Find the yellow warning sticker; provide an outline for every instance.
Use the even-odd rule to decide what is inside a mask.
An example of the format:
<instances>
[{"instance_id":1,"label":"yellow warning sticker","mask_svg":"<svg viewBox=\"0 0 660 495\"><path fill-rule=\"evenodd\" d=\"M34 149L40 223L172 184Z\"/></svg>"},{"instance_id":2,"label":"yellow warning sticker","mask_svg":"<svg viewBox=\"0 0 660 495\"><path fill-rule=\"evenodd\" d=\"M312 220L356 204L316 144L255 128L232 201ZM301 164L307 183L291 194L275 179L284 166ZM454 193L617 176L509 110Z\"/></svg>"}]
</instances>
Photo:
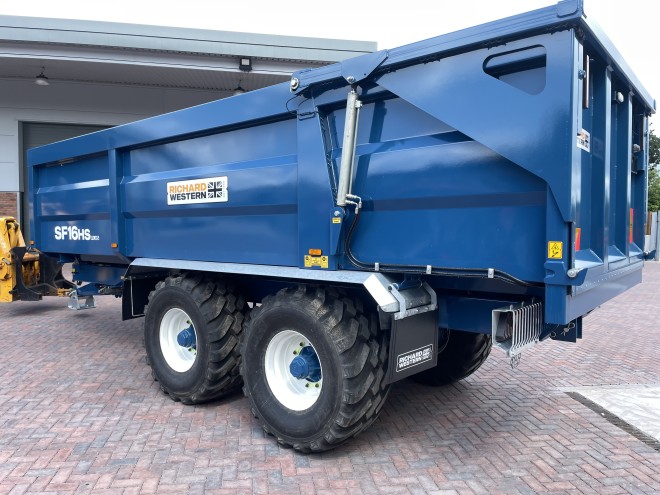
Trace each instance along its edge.
<instances>
[{"instance_id":1,"label":"yellow warning sticker","mask_svg":"<svg viewBox=\"0 0 660 495\"><path fill-rule=\"evenodd\" d=\"M333 217L332 219L332 223L335 224L340 224L341 222L341 218L339 217Z\"/></svg>"},{"instance_id":2,"label":"yellow warning sticker","mask_svg":"<svg viewBox=\"0 0 660 495\"><path fill-rule=\"evenodd\" d=\"M329 267L328 260L328 256L315 256L305 255L304 260L304 267L309 268L314 267L327 268Z\"/></svg>"},{"instance_id":3,"label":"yellow warning sticker","mask_svg":"<svg viewBox=\"0 0 660 495\"><path fill-rule=\"evenodd\" d=\"M548 259L563 259L563 242L559 241L549 241L548 244Z\"/></svg>"}]
</instances>

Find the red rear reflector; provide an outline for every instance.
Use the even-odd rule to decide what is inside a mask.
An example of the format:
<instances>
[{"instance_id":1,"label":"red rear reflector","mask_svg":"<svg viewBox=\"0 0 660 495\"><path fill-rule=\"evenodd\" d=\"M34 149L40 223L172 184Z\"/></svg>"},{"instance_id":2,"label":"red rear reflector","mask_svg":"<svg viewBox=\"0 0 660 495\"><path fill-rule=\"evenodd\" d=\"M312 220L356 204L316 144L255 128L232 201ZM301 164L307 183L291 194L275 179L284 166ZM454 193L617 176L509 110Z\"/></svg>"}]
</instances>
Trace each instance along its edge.
<instances>
[{"instance_id":1,"label":"red rear reflector","mask_svg":"<svg viewBox=\"0 0 660 495\"><path fill-rule=\"evenodd\" d=\"M632 208L630 208L630 219L629 238L629 243L633 243L633 227L634 209Z\"/></svg>"},{"instance_id":2,"label":"red rear reflector","mask_svg":"<svg viewBox=\"0 0 660 495\"><path fill-rule=\"evenodd\" d=\"M575 231L575 252L580 251L581 241L581 228L576 228Z\"/></svg>"}]
</instances>

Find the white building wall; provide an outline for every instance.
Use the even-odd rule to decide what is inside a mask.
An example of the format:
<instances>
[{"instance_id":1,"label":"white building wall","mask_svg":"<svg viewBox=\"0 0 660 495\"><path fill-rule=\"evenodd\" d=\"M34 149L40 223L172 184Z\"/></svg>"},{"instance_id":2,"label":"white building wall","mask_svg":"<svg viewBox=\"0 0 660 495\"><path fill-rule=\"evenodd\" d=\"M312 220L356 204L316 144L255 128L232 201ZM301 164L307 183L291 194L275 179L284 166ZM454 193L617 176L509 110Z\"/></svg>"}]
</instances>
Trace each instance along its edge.
<instances>
[{"instance_id":1,"label":"white building wall","mask_svg":"<svg viewBox=\"0 0 660 495\"><path fill-rule=\"evenodd\" d=\"M0 79L0 192L17 192L21 190L20 177L20 122L38 122L97 125L117 125L195 105L228 96L227 92L101 84L60 82L54 81L48 86L38 86L24 80Z\"/></svg>"}]
</instances>

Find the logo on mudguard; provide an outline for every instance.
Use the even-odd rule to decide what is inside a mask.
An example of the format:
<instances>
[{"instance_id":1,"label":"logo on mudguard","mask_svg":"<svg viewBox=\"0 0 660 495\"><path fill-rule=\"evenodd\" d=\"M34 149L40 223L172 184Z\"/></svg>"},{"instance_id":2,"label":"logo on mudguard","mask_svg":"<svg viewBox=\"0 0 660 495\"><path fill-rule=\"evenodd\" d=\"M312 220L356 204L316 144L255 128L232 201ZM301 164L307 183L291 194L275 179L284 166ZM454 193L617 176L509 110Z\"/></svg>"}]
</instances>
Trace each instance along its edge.
<instances>
[{"instance_id":1,"label":"logo on mudguard","mask_svg":"<svg viewBox=\"0 0 660 495\"><path fill-rule=\"evenodd\" d=\"M397 356L397 362L396 373L430 360L433 358L433 345L429 343L429 345L404 353Z\"/></svg>"},{"instance_id":2,"label":"logo on mudguard","mask_svg":"<svg viewBox=\"0 0 660 495\"><path fill-rule=\"evenodd\" d=\"M90 229L82 229L76 226L68 225L59 225L54 227L54 238L57 240L68 240L79 241L77 240L91 241L100 240L100 236L92 234Z\"/></svg>"}]
</instances>

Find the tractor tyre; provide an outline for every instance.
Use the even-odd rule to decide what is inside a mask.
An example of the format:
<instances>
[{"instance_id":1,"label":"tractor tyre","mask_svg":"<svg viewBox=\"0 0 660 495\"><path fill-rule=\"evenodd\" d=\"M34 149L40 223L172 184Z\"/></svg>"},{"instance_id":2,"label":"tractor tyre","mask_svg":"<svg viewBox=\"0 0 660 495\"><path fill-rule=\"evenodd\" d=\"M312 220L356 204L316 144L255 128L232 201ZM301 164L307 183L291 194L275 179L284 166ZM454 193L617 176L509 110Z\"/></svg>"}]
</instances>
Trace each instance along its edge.
<instances>
[{"instance_id":1,"label":"tractor tyre","mask_svg":"<svg viewBox=\"0 0 660 495\"><path fill-rule=\"evenodd\" d=\"M253 414L259 419L265 432L274 435L280 444L304 452L317 452L332 449L362 431L374 422L385 402L390 388L384 384L387 364L387 349L386 334L379 332L375 312L365 312L361 301L347 297L332 288L299 286L283 289L276 294L265 298L261 306L253 310L246 325L242 344L244 392L250 402Z\"/></svg>"},{"instance_id":2,"label":"tractor tyre","mask_svg":"<svg viewBox=\"0 0 660 495\"><path fill-rule=\"evenodd\" d=\"M144 333L147 362L152 367L152 376L159 383L161 390L175 400L189 405L211 400L239 389L241 385L239 344L244 322L245 304L242 298L234 293L232 286L223 280L202 274L184 274L170 277L158 283L149 296L148 304L145 310Z\"/></svg>"},{"instance_id":3,"label":"tractor tyre","mask_svg":"<svg viewBox=\"0 0 660 495\"><path fill-rule=\"evenodd\" d=\"M465 378L475 372L485 361L490 353L491 347L491 336L486 334L446 330L441 332L438 359L438 363L435 367L421 372L411 377L414 381L422 384L434 386L440 386L450 384Z\"/></svg>"}]
</instances>

